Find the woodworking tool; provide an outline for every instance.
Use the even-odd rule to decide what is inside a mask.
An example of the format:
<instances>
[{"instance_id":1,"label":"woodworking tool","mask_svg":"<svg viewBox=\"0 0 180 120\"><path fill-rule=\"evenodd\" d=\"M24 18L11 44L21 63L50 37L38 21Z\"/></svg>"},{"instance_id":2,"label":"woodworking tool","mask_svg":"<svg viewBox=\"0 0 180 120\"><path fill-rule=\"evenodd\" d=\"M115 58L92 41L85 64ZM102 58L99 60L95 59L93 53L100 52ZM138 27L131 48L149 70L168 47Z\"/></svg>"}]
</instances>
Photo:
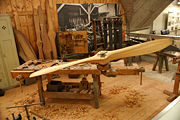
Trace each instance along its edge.
<instances>
[{"instance_id":1,"label":"woodworking tool","mask_svg":"<svg viewBox=\"0 0 180 120\"><path fill-rule=\"evenodd\" d=\"M27 104L15 106L10 106L6 108L8 109L15 108L24 107L25 109L26 115L28 120L30 120L30 117L27 107L37 105L41 105L45 104L41 102L39 103ZM20 115L18 115L19 117L20 119ZM15 120L16 120L16 119L15 118ZM19 120L19 119L18 118L18 120Z\"/></svg>"},{"instance_id":2,"label":"woodworking tool","mask_svg":"<svg viewBox=\"0 0 180 120\"><path fill-rule=\"evenodd\" d=\"M30 111L30 113L42 119L43 120L51 120L46 118L45 118L42 116L32 111ZM36 119L33 120L35 120L37 119L34 117L32 117Z\"/></svg>"}]
</instances>

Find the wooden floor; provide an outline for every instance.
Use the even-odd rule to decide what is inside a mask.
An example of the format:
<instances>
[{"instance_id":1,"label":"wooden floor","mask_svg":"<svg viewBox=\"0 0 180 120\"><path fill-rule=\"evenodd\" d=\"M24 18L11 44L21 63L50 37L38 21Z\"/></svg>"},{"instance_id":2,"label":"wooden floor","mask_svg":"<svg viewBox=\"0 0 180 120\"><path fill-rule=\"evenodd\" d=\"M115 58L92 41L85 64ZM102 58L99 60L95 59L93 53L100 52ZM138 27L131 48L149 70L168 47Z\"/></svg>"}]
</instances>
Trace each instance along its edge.
<instances>
[{"instance_id":1,"label":"wooden floor","mask_svg":"<svg viewBox=\"0 0 180 120\"><path fill-rule=\"evenodd\" d=\"M163 92L164 89L171 90L172 86L168 84L160 82L161 81L151 79L147 77L143 76L143 84L141 87L139 84L139 76L129 75L131 76L120 76L112 78L106 77L102 75L101 79L103 83L102 91L102 95L100 99L100 109L94 109L92 101L84 100L54 100L46 99L47 103L45 107L39 106L35 106L28 108L43 116L52 120L111 120L149 120L159 112L166 106L170 103L166 101L168 96L164 95ZM18 108L20 109L11 109L7 110L5 107L9 106L25 104L31 103L38 102L37 88L36 84L23 87L23 91L22 94L19 88L12 89L7 91L4 97L0 97L0 119L4 120L7 116L12 120L11 113L14 112L16 116L19 112L25 115L24 109ZM61 76L61 80L66 81L75 81L66 77L68 76ZM92 81L91 76L88 76L88 80ZM47 83L44 81L44 85ZM81 79L75 80L77 81Z\"/></svg>"}]
</instances>

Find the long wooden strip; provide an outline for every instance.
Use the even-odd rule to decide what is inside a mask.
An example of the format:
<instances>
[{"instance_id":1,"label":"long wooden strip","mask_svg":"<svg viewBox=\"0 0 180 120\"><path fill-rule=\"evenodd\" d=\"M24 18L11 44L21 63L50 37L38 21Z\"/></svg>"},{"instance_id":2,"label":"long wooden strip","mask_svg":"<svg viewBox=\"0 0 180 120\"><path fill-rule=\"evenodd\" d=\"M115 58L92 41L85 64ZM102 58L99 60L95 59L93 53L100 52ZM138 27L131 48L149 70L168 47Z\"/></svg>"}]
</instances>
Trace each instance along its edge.
<instances>
[{"instance_id":1,"label":"long wooden strip","mask_svg":"<svg viewBox=\"0 0 180 120\"><path fill-rule=\"evenodd\" d=\"M52 17L53 13L53 9L49 6L51 5L52 7L53 2L52 4L52 0L51 1L47 0L46 1L46 10L47 16L48 30L48 36L51 44L53 56L54 59L57 59L57 52L55 39L56 37L55 27L53 21L53 15Z\"/></svg>"},{"instance_id":2,"label":"long wooden strip","mask_svg":"<svg viewBox=\"0 0 180 120\"><path fill-rule=\"evenodd\" d=\"M172 40L170 39L159 39L161 40L156 40L143 43L139 44L124 48L118 50L110 51L101 51L99 52L94 56L87 58L76 61L70 62L66 64L55 66L40 70L40 71L35 72L30 75L30 77L34 77L46 74L51 73L64 68L75 65L83 63L92 63L104 65L113 60L117 60L117 59L129 57L134 56L138 56L140 55L152 53L160 50L163 49L172 44Z\"/></svg>"},{"instance_id":3,"label":"long wooden strip","mask_svg":"<svg viewBox=\"0 0 180 120\"><path fill-rule=\"evenodd\" d=\"M162 35L150 34L136 33L128 33L126 34L132 37L136 37L149 38L161 39L164 38L170 38L174 40L180 40L180 36L170 35Z\"/></svg>"},{"instance_id":4,"label":"long wooden strip","mask_svg":"<svg viewBox=\"0 0 180 120\"><path fill-rule=\"evenodd\" d=\"M37 42L38 51L39 55L39 59L43 59L44 61L43 49L43 45L40 35L40 31L39 22L39 18L38 14L37 9L34 9L34 21L36 36L37 40L36 44Z\"/></svg>"},{"instance_id":5,"label":"long wooden strip","mask_svg":"<svg viewBox=\"0 0 180 120\"><path fill-rule=\"evenodd\" d=\"M39 6L38 9L38 15L40 19L39 18L41 32L41 36L43 44L43 50L45 59L52 59L52 50L48 36L47 32L46 23L46 22L42 8Z\"/></svg>"}]
</instances>

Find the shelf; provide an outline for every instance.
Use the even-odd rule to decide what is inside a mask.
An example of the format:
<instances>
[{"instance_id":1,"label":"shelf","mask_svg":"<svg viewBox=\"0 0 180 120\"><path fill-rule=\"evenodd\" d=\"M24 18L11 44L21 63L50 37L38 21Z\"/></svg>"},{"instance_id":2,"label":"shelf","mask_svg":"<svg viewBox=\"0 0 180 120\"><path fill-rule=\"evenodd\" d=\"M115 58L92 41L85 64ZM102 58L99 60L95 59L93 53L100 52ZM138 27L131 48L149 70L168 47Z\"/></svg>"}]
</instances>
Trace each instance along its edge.
<instances>
[{"instance_id":1,"label":"shelf","mask_svg":"<svg viewBox=\"0 0 180 120\"><path fill-rule=\"evenodd\" d=\"M93 99L94 97L94 95L92 94L82 94L70 92L45 92L47 91L43 92L44 96L48 98L54 98L69 99Z\"/></svg>"}]
</instances>

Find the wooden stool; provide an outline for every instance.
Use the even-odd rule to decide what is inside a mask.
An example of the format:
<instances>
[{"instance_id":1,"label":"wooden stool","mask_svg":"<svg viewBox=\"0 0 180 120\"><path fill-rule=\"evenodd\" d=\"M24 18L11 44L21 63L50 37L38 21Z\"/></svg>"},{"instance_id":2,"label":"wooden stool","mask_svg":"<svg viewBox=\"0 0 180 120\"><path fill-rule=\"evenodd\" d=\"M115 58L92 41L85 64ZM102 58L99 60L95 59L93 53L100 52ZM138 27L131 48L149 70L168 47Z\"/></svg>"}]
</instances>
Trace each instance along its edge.
<instances>
[{"instance_id":1,"label":"wooden stool","mask_svg":"<svg viewBox=\"0 0 180 120\"><path fill-rule=\"evenodd\" d=\"M165 62L166 71L169 71L168 61L167 57L173 58L173 59L177 57L175 55L163 52L156 52L157 57L156 55L155 60L155 62L153 66L152 70L155 71L157 65L157 63L159 68L158 69L159 74L160 73L162 73L163 63L164 60ZM158 63L159 62L159 65Z\"/></svg>"},{"instance_id":2,"label":"wooden stool","mask_svg":"<svg viewBox=\"0 0 180 120\"><path fill-rule=\"evenodd\" d=\"M155 58L155 62L153 66L152 70L155 71L157 64L158 64L158 72L161 73L162 73L163 63L165 60L165 65L166 71L169 71L168 61L167 56L157 54L157 56ZM158 63L159 62L159 65Z\"/></svg>"}]
</instances>

